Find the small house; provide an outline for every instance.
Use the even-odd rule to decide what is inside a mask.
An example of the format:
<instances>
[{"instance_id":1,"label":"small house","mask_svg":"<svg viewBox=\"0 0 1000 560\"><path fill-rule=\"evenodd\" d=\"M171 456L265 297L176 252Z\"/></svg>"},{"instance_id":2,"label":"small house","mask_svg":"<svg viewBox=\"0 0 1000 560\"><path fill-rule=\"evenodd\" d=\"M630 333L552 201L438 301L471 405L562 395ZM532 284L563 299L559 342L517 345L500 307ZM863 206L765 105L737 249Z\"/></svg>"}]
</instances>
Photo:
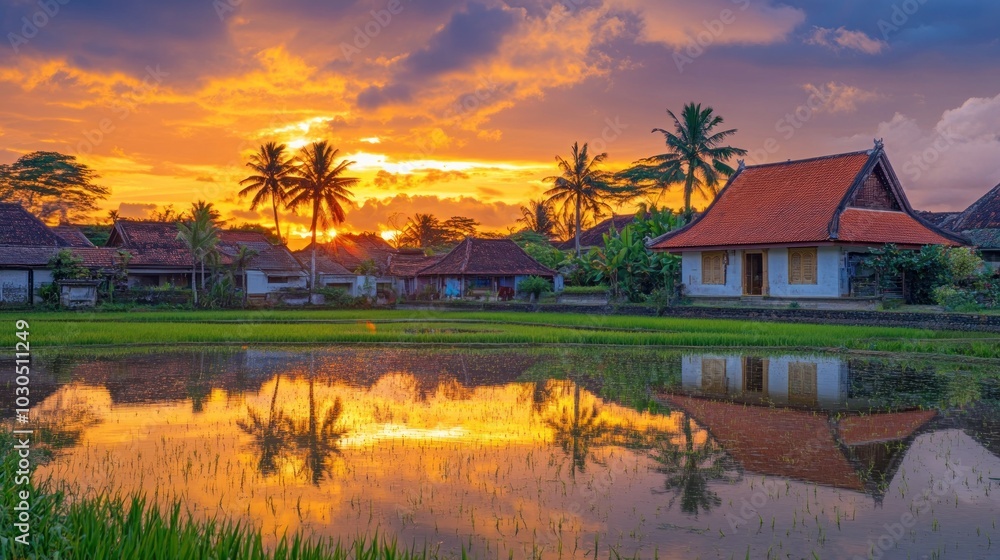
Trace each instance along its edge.
<instances>
[{"instance_id":1,"label":"small house","mask_svg":"<svg viewBox=\"0 0 1000 560\"><path fill-rule=\"evenodd\" d=\"M418 281L431 284L442 297L462 298L472 296L496 296L503 290L515 293L519 283L528 277L536 276L548 279L553 282L555 291L562 291L562 277L556 272L540 264L510 239L487 239L468 237L438 262L419 271L416 275Z\"/></svg>"},{"instance_id":2,"label":"small house","mask_svg":"<svg viewBox=\"0 0 1000 560\"><path fill-rule=\"evenodd\" d=\"M754 299L768 298L812 302L877 296L878 284L863 263L870 249L892 244L904 249L918 249L927 245L959 246L965 244L964 238L943 230L922 219L912 209L879 141L872 150L755 166L740 166L714 201L701 215L684 227L649 241L650 250L674 253L682 256L682 280L686 295L693 298Z\"/></svg>"},{"instance_id":3,"label":"small house","mask_svg":"<svg viewBox=\"0 0 1000 560\"><path fill-rule=\"evenodd\" d=\"M963 212L959 213L942 215L941 227L960 234L979 250L988 266L995 270L1000 270L1000 186L999 184Z\"/></svg>"},{"instance_id":4,"label":"small house","mask_svg":"<svg viewBox=\"0 0 1000 560\"><path fill-rule=\"evenodd\" d=\"M26 305L40 302L39 291L42 286L52 282L52 274L48 267L49 261L58 251L70 247L68 243L57 235L46 225L20 205L12 203L0 203L0 305Z\"/></svg>"}]
</instances>

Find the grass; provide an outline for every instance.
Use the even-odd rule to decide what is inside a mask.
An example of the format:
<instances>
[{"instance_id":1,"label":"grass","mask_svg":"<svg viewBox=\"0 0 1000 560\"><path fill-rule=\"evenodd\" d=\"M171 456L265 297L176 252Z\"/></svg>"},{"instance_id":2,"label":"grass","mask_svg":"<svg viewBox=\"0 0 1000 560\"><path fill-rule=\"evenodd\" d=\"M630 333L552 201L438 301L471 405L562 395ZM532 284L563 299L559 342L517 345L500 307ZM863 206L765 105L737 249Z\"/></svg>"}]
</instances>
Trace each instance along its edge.
<instances>
[{"instance_id":1,"label":"grass","mask_svg":"<svg viewBox=\"0 0 1000 560\"><path fill-rule=\"evenodd\" d=\"M911 328L802 324L724 320L618 316L551 313L477 312L260 310L256 311L197 311L121 313L1 313L0 321L29 320L33 349L97 345L173 344L341 343L474 344L515 345L555 344L687 347L737 347L844 350L927 354L1000 359L1000 335L992 333L947 332Z\"/></svg>"},{"instance_id":2,"label":"grass","mask_svg":"<svg viewBox=\"0 0 1000 560\"><path fill-rule=\"evenodd\" d=\"M361 537L350 543L311 539L299 533L283 536L273 548L265 548L262 531L233 521L213 519L197 520L177 503L165 513L147 503L143 496L116 496L70 501L63 492L53 489L50 483L14 485L14 476L19 458L13 449L14 441L6 429L0 433L0 521L6 534L0 537L0 560L20 558L69 559L124 558L213 560L222 558L244 560L377 560L408 560L438 558L437 554L426 548L403 549L394 541L374 535L370 538ZM30 493L30 543L28 547L14 541L14 507L18 502L17 493L27 489Z\"/></svg>"}]
</instances>

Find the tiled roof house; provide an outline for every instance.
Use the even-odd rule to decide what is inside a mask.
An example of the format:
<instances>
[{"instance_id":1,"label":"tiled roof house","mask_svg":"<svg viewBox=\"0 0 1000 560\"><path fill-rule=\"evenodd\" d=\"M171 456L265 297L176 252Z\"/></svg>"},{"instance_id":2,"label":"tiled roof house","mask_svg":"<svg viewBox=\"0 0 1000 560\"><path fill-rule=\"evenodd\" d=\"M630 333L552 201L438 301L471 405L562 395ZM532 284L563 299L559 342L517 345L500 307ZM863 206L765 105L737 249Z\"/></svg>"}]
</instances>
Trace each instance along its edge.
<instances>
[{"instance_id":1,"label":"tiled roof house","mask_svg":"<svg viewBox=\"0 0 1000 560\"><path fill-rule=\"evenodd\" d=\"M959 233L970 241L972 245L979 249L987 263L995 269L1000 269L1000 185L997 185L980 199L975 202L966 210L947 222L942 227Z\"/></svg>"},{"instance_id":2,"label":"tiled roof house","mask_svg":"<svg viewBox=\"0 0 1000 560\"><path fill-rule=\"evenodd\" d=\"M870 248L892 244L914 250L926 245L964 245L966 239L933 226L913 211L879 142L872 150L780 163L740 167L710 206L690 224L649 242L650 249L682 255L682 281L690 297L735 298L769 296L776 298L808 299L837 298L862 295L856 288L871 283L858 275L858 264Z\"/></svg>"},{"instance_id":3,"label":"tiled roof house","mask_svg":"<svg viewBox=\"0 0 1000 560\"><path fill-rule=\"evenodd\" d=\"M555 280L557 292L561 287L558 273L540 264L510 239L486 239L469 237L464 240L443 258L438 262L418 271L417 276L419 280L434 282L440 292L449 297L462 297L473 292L497 293L502 288L516 289L517 285L522 279L532 276L537 276Z\"/></svg>"},{"instance_id":4,"label":"tiled roof house","mask_svg":"<svg viewBox=\"0 0 1000 560\"><path fill-rule=\"evenodd\" d=\"M603 246L603 236L611 232L613 229L620 232L624 227L635 221L635 215L625 215L623 216L614 216L605 220L590 228L581 232L580 243L581 249L585 250L592 247ZM570 239L557 245L560 250L575 250L575 238L571 237Z\"/></svg>"}]
</instances>

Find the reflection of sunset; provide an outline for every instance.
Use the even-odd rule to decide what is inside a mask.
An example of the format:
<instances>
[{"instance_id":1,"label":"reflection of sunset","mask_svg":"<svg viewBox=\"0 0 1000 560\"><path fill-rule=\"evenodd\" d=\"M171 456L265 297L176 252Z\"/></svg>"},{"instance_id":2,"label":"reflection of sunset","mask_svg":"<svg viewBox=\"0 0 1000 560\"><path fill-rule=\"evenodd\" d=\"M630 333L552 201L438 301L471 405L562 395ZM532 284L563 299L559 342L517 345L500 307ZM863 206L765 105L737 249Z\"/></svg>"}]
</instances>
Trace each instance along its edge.
<instances>
[{"instance_id":1,"label":"reflection of sunset","mask_svg":"<svg viewBox=\"0 0 1000 560\"><path fill-rule=\"evenodd\" d=\"M323 417L338 397L344 406L336 426L345 433L335 443L326 478L316 487L302 476L309 466L288 440L279 450L275 473L265 476L255 470L260 458L248 444L248 435L234 428L252 409L266 420L275 395L275 406L292 424L306 420L310 413L310 385L307 375L269 379L255 393L236 399L219 390L212 391L197 414L188 402L158 404L153 406L113 405L104 390L77 384L64 386L46 402L83 398L100 412L100 423L88 427L80 445L43 471L86 488L115 487L127 492L159 487L162 496L181 495L192 508L207 513L236 512L277 531L301 527L343 536L366 531L377 525L407 535L437 539L469 534L495 546L519 533L516 540L528 547L533 538L524 523L540 528L559 518L565 531L598 530L604 523L579 509L580 495L553 490L570 482L566 458L557 445L558 436L548 420L574 407L574 387L570 382L546 381L544 403L533 402L535 383L468 387L454 380L443 380L431 392L421 391L419 380L408 372L384 374L368 388L342 383L313 382L313 411ZM678 416L642 413L600 399L584 389L579 396L581 407L596 407L605 432L592 446L586 476L577 473L577 484L590 484L617 469L646 474L645 458L614 443L623 434L656 433L659 437L678 438ZM639 484L637 499L648 499L648 492ZM481 516L474 528L470 510ZM369 526L370 507L377 519Z\"/></svg>"}]
</instances>

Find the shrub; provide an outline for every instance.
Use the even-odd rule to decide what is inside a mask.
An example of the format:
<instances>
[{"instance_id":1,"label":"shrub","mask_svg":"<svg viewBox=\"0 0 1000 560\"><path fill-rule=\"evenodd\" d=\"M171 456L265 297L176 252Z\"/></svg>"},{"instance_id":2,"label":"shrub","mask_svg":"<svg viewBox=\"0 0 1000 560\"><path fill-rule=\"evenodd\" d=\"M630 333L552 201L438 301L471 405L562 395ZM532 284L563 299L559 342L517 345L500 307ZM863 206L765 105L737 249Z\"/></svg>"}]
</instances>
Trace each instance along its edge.
<instances>
[{"instance_id":1,"label":"shrub","mask_svg":"<svg viewBox=\"0 0 1000 560\"><path fill-rule=\"evenodd\" d=\"M531 276L518 283L517 288L518 292L525 294L529 294L537 298L543 294L552 291L552 285L547 279L536 276Z\"/></svg>"},{"instance_id":2,"label":"shrub","mask_svg":"<svg viewBox=\"0 0 1000 560\"><path fill-rule=\"evenodd\" d=\"M610 288L606 285L598 285L596 286L569 286L565 287L562 293L566 295L605 295L608 293Z\"/></svg>"},{"instance_id":3,"label":"shrub","mask_svg":"<svg viewBox=\"0 0 1000 560\"><path fill-rule=\"evenodd\" d=\"M970 248L963 247L949 249L944 253L944 257L950 277L953 282L959 282L972 278L977 272L983 268L984 262L980 255Z\"/></svg>"},{"instance_id":4,"label":"shrub","mask_svg":"<svg viewBox=\"0 0 1000 560\"><path fill-rule=\"evenodd\" d=\"M934 290L934 301L948 311L971 312L980 310L981 306L972 292L950 286L941 286Z\"/></svg>"}]
</instances>

